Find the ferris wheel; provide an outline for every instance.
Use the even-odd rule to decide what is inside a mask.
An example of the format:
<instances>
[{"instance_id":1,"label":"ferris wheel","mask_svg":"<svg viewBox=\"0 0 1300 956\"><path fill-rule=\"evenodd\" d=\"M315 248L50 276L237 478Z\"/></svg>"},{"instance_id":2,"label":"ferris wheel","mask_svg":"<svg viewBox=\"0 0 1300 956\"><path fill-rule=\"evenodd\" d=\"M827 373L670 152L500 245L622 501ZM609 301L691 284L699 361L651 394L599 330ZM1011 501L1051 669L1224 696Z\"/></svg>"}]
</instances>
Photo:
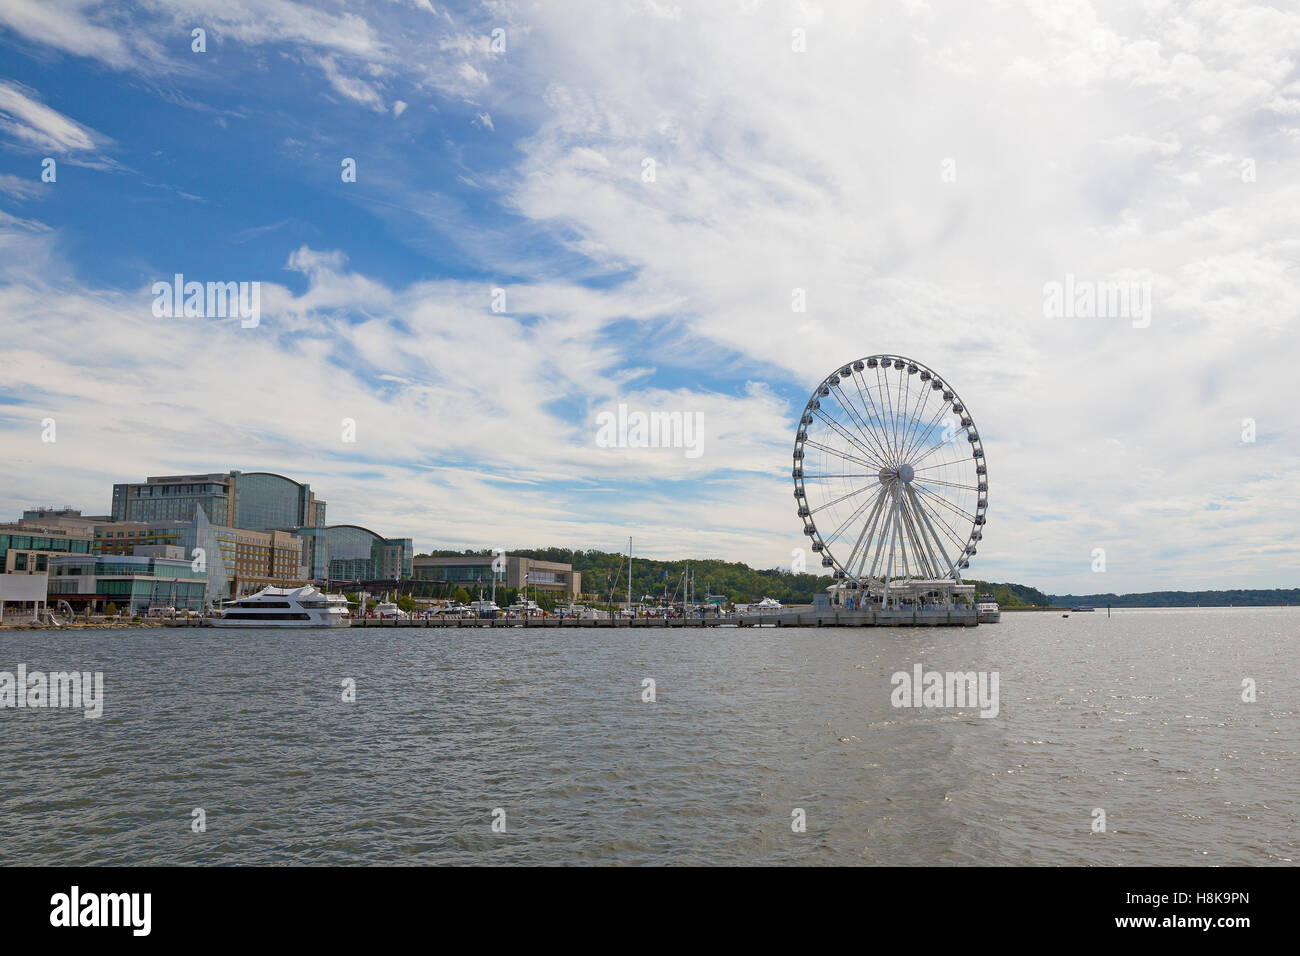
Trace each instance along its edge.
<instances>
[{"instance_id":1,"label":"ferris wheel","mask_svg":"<svg viewBox=\"0 0 1300 956\"><path fill-rule=\"evenodd\" d=\"M839 592L864 590L885 605L904 600L950 599L981 539L987 507L987 472L982 442L970 413L949 383L921 363L902 356L881 354L863 358L834 370L815 388L801 416L793 453L794 498L812 549L837 582Z\"/></svg>"}]
</instances>

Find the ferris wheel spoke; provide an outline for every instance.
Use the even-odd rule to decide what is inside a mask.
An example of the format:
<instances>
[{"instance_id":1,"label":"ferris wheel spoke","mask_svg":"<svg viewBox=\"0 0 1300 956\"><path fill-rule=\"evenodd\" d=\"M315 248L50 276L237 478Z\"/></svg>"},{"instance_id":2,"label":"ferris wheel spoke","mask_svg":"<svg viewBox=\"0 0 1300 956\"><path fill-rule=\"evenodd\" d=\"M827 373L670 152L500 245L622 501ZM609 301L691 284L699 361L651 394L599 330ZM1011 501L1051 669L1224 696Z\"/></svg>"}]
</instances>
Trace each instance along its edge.
<instances>
[{"instance_id":1,"label":"ferris wheel spoke","mask_svg":"<svg viewBox=\"0 0 1300 956\"><path fill-rule=\"evenodd\" d=\"M858 417L857 411L848 395L837 384L834 388L840 400L840 404L845 408L858 426L859 430L874 444L881 459L882 466L889 458L874 429L869 426L866 421Z\"/></svg>"},{"instance_id":2,"label":"ferris wheel spoke","mask_svg":"<svg viewBox=\"0 0 1300 956\"><path fill-rule=\"evenodd\" d=\"M922 508L921 513L925 515L930 523L933 531L933 522L939 522L939 532L951 542L955 553L962 554L966 545L965 540L955 533L949 524L934 509L918 499L918 505ZM947 550L946 545L943 549L946 558ZM936 541L939 535L936 531Z\"/></svg>"},{"instance_id":3,"label":"ferris wheel spoke","mask_svg":"<svg viewBox=\"0 0 1300 956\"><path fill-rule=\"evenodd\" d=\"M870 386L866 382L865 377L859 372L855 370L853 374L855 385L862 399L864 412L869 402L872 413L872 417L879 425L879 429L873 428L872 430L877 442L883 450L887 444L887 428L883 411L883 402L879 408L872 395Z\"/></svg>"},{"instance_id":4,"label":"ferris wheel spoke","mask_svg":"<svg viewBox=\"0 0 1300 956\"><path fill-rule=\"evenodd\" d=\"M909 426L905 435L903 447L903 459L905 460L915 434L923 418L924 410L929 400L931 389L923 387L919 389L919 395L916 405L909 414Z\"/></svg>"},{"instance_id":5,"label":"ferris wheel spoke","mask_svg":"<svg viewBox=\"0 0 1300 956\"><path fill-rule=\"evenodd\" d=\"M971 491L978 491L977 485L969 485L945 481L933 478L927 477L925 478L916 480L919 485L937 485Z\"/></svg>"},{"instance_id":6,"label":"ferris wheel spoke","mask_svg":"<svg viewBox=\"0 0 1300 956\"><path fill-rule=\"evenodd\" d=\"M883 468L884 462L879 459L878 453L864 445L845 429L842 424L823 410L819 409L814 413L839 434L864 453L877 461L874 463Z\"/></svg>"},{"instance_id":7,"label":"ferris wheel spoke","mask_svg":"<svg viewBox=\"0 0 1300 956\"><path fill-rule=\"evenodd\" d=\"M879 454L872 449L864 445L845 429L843 425L819 410L816 414L837 434L846 440L850 446L860 452L865 456L864 464L874 467L884 467Z\"/></svg>"},{"instance_id":8,"label":"ferris wheel spoke","mask_svg":"<svg viewBox=\"0 0 1300 956\"><path fill-rule=\"evenodd\" d=\"M976 516L969 513L959 507L947 499L924 487L918 487L917 490L922 494L943 505L958 515L973 522Z\"/></svg>"},{"instance_id":9,"label":"ferris wheel spoke","mask_svg":"<svg viewBox=\"0 0 1300 956\"><path fill-rule=\"evenodd\" d=\"M902 450L901 439L902 425L900 420L902 401L902 392L903 382L900 377L896 390L891 390L889 396L891 407L891 423L893 427L895 454L901 458ZM888 389L888 380L886 376L886 386Z\"/></svg>"},{"instance_id":10,"label":"ferris wheel spoke","mask_svg":"<svg viewBox=\"0 0 1300 956\"><path fill-rule=\"evenodd\" d=\"M932 517L940 523L941 528L945 530L950 538L959 548L964 549L967 540L954 529L948 519L931 503L919 497L918 502L925 508Z\"/></svg>"},{"instance_id":11,"label":"ferris wheel spoke","mask_svg":"<svg viewBox=\"0 0 1300 956\"><path fill-rule=\"evenodd\" d=\"M902 369L897 389L898 399L897 407L901 408L905 407L903 396L905 382L910 392L910 376ZM899 451L900 458L902 454L902 444L901 439L902 427L901 423L898 423Z\"/></svg>"},{"instance_id":12,"label":"ferris wheel spoke","mask_svg":"<svg viewBox=\"0 0 1300 956\"><path fill-rule=\"evenodd\" d=\"M864 484L861 488L857 489L825 503L815 508L811 509L810 514L815 514L849 498L860 494L872 486Z\"/></svg>"},{"instance_id":13,"label":"ferris wheel spoke","mask_svg":"<svg viewBox=\"0 0 1300 956\"><path fill-rule=\"evenodd\" d=\"M923 467L913 468L916 473L928 470L932 470L936 468L951 467L962 463L969 460L963 457L953 460L940 462ZM930 479L921 479L927 481Z\"/></svg>"},{"instance_id":14,"label":"ferris wheel spoke","mask_svg":"<svg viewBox=\"0 0 1300 956\"><path fill-rule=\"evenodd\" d=\"M937 441L935 441L922 452L912 457L912 462L914 466L927 458L937 450L948 444L955 442L958 434L955 430L952 435L945 438L946 428L940 435ZM940 418L948 406L946 404L940 410Z\"/></svg>"},{"instance_id":15,"label":"ferris wheel spoke","mask_svg":"<svg viewBox=\"0 0 1300 956\"><path fill-rule=\"evenodd\" d=\"M877 478L879 473L873 472L865 473L822 474L809 475L805 474L802 476L805 481L812 479L860 478Z\"/></svg>"},{"instance_id":16,"label":"ferris wheel spoke","mask_svg":"<svg viewBox=\"0 0 1300 956\"><path fill-rule=\"evenodd\" d=\"M810 439L805 439L804 444L817 449L852 462L869 467L873 467L873 463L851 455L834 448L819 443Z\"/></svg>"},{"instance_id":17,"label":"ferris wheel spoke","mask_svg":"<svg viewBox=\"0 0 1300 956\"><path fill-rule=\"evenodd\" d=\"M882 421L882 428L885 432L893 454L897 455L897 450L894 446L892 425L894 424L894 416L892 402L888 390L887 378L883 378L883 365L876 370L878 386L881 397L880 405L883 411L888 404L888 418Z\"/></svg>"},{"instance_id":18,"label":"ferris wheel spoke","mask_svg":"<svg viewBox=\"0 0 1300 956\"><path fill-rule=\"evenodd\" d=\"M922 454L912 459L912 463L914 467L922 461L928 458L945 445L953 443L956 439L956 433L952 437L946 440L941 437L940 440L931 446ZM964 460L964 456L959 460Z\"/></svg>"},{"instance_id":19,"label":"ferris wheel spoke","mask_svg":"<svg viewBox=\"0 0 1300 956\"><path fill-rule=\"evenodd\" d=\"M900 395L899 408L903 411L904 415L900 425L899 434L899 454L901 459L905 443L904 438L907 432L910 421L906 414L910 401L910 384L911 376L905 372L900 376L899 389Z\"/></svg>"},{"instance_id":20,"label":"ferris wheel spoke","mask_svg":"<svg viewBox=\"0 0 1300 956\"><path fill-rule=\"evenodd\" d=\"M834 542L843 531L870 505L871 498L864 502L828 536L822 539L824 546Z\"/></svg>"},{"instance_id":21,"label":"ferris wheel spoke","mask_svg":"<svg viewBox=\"0 0 1300 956\"><path fill-rule=\"evenodd\" d=\"M914 453L927 439L932 433L934 428L942 418L948 407L944 402L923 429L918 429L912 441L906 449L906 454L910 458Z\"/></svg>"}]
</instances>

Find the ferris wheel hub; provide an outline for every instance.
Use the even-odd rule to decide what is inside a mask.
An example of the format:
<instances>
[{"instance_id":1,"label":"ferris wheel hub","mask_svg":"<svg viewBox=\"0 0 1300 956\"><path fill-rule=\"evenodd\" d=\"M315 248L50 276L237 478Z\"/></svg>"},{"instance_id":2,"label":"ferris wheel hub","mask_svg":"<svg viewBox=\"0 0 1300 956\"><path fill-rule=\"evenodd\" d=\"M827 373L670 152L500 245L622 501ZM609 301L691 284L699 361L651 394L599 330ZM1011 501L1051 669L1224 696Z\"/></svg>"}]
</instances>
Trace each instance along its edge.
<instances>
[{"instance_id":1,"label":"ferris wheel hub","mask_svg":"<svg viewBox=\"0 0 1300 956\"><path fill-rule=\"evenodd\" d=\"M915 477L915 470L912 464L904 463L897 466L887 466L880 469L878 476L880 483L886 485L899 482L906 483L912 482Z\"/></svg>"}]
</instances>

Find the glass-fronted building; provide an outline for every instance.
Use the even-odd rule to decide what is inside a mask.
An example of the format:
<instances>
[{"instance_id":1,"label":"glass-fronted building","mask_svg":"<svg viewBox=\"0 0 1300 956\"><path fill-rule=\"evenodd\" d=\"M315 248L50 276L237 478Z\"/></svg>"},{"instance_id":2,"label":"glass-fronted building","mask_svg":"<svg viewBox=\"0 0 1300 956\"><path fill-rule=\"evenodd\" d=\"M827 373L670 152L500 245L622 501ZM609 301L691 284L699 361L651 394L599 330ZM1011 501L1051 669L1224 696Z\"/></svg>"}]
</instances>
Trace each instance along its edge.
<instances>
[{"instance_id":1,"label":"glass-fronted building","mask_svg":"<svg viewBox=\"0 0 1300 956\"><path fill-rule=\"evenodd\" d=\"M233 526L242 529L264 531L305 527L323 527L325 523L325 502L316 499L308 484L300 483L279 474L232 471L231 476L235 502Z\"/></svg>"},{"instance_id":2,"label":"glass-fronted building","mask_svg":"<svg viewBox=\"0 0 1300 956\"><path fill-rule=\"evenodd\" d=\"M193 521L111 522L95 527L94 553L107 556L136 554L141 547L171 546L180 549L180 554L205 570L208 583L206 598L209 602L254 593L266 586L297 587L310 580L304 558L303 539L288 531L257 531L210 524L201 508Z\"/></svg>"},{"instance_id":3,"label":"glass-fronted building","mask_svg":"<svg viewBox=\"0 0 1300 956\"><path fill-rule=\"evenodd\" d=\"M51 600L64 599L74 606L103 610L111 601L121 612L142 616L151 606L198 610L203 607L207 588L206 572L195 570L189 560L155 555L56 555L49 558L48 587Z\"/></svg>"},{"instance_id":4,"label":"glass-fronted building","mask_svg":"<svg viewBox=\"0 0 1300 956\"><path fill-rule=\"evenodd\" d=\"M581 594L581 573L573 570L571 564L545 561L521 556L505 555L502 560L489 555L436 556L422 556L413 560L413 577L417 580L461 586L476 585L490 585L495 577L496 583L515 588L526 588L573 598ZM499 571L494 570L494 562L500 567Z\"/></svg>"},{"instance_id":5,"label":"glass-fronted building","mask_svg":"<svg viewBox=\"0 0 1300 956\"><path fill-rule=\"evenodd\" d=\"M408 579L412 576L413 543L411 538L386 538L364 527L353 525L338 525L325 528L300 528L293 532L304 541L308 564L313 580L320 582L346 582Z\"/></svg>"},{"instance_id":6,"label":"glass-fronted building","mask_svg":"<svg viewBox=\"0 0 1300 956\"><path fill-rule=\"evenodd\" d=\"M231 476L222 474L198 475L149 477L144 483L114 483L111 516L113 521L155 521L168 520L193 521L197 509L201 509L212 524L229 525L232 517Z\"/></svg>"},{"instance_id":7,"label":"glass-fronted building","mask_svg":"<svg viewBox=\"0 0 1300 956\"><path fill-rule=\"evenodd\" d=\"M112 521L154 521L169 520L192 521L200 509L209 521L213 525L263 531L308 526L322 528L325 524L326 502L317 500L308 485L274 473L232 471L227 474L217 474L149 477L143 483L120 483L113 485Z\"/></svg>"},{"instance_id":8,"label":"glass-fronted building","mask_svg":"<svg viewBox=\"0 0 1300 956\"><path fill-rule=\"evenodd\" d=\"M46 571L48 558L56 554L90 554L92 547L91 533L87 530L35 526L23 522L16 524L0 525L0 573L42 573Z\"/></svg>"}]
</instances>

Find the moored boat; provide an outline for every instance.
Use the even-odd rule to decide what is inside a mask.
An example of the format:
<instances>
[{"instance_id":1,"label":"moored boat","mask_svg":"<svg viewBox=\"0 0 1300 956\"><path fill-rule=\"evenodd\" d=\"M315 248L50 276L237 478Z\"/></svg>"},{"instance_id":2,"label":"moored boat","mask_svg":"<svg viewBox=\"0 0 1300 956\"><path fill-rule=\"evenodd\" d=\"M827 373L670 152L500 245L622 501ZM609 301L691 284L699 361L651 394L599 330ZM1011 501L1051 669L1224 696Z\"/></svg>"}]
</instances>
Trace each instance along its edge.
<instances>
[{"instance_id":1,"label":"moored boat","mask_svg":"<svg viewBox=\"0 0 1300 956\"><path fill-rule=\"evenodd\" d=\"M987 595L983 595L976 606L977 616L977 623L981 624L990 623L998 623L1000 620L1000 608L997 602Z\"/></svg>"},{"instance_id":2,"label":"moored boat","mask_svg":"<svg viewBox=\"0 0 1300 956\"><path fill-rule=\"evenodd\" d=\"M350 626L347 602L345 596L325 594L311 585L297 588L283 588L269 587L227 605L220 615L209 619L209 626L226 628L305 627L309 628Z\"/></svg>"},{"instance_id":3,"label":"moored boat","mask_svg":"<svg viewBox=\"0 0 1300 956\"><path fill-rule=\"evenodd\" d=\"M390 602L378 602L373 612L375 617L385 620L407 620L411 617L407 612L400 609L396 603Z\"/></svg>"}]
</instances>

